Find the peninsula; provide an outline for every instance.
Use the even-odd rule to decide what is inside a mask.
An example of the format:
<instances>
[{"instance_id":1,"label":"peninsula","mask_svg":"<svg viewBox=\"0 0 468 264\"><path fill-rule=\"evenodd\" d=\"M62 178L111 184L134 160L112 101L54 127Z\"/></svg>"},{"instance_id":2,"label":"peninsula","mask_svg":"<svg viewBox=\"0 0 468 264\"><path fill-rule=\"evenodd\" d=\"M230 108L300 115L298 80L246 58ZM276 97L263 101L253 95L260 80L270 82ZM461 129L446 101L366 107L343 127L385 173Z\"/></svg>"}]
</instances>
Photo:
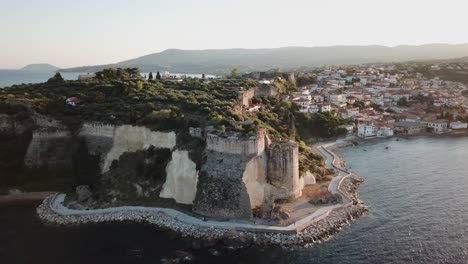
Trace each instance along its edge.
<instances>
[{"instance_id":1,"label":"peninsula","mask_svg":"<svg viewBox=\"0 0 468 264\"><path fill-rule=\"evenodd\" d=\"M332 154L320 146L315 150L302 141L296 117L301 114L297 105L287 101L288 95L298 89L294 73L273 72L273 82L264 82L246 77L239 77L234 70L229 78L205 79L176 78L158 73L145 80L137 69L107 69L76 81L65 81L58 73L43 84L18 85L4 89L0 93L3 142L11 151L3 157L5 169L10 174L4 179L8 185L31 191L52 190L62 193L46 199L38 211L41 218L51 223L66 224L120 220L142 220L192 236L210 239L224 237L229 228L252 235L263 234L262 244L304 245L327 237L350 219L362 214L366 209L354 196L354 187L360 183L361 179L331 165ZM334 120L334 129L324 124L317 126L318 130L328 129L328 133L337 133L343 120L326 113L319 118ZM280 240L276 239L279 234L285 235Z\"/></svg>"}]
</instances>

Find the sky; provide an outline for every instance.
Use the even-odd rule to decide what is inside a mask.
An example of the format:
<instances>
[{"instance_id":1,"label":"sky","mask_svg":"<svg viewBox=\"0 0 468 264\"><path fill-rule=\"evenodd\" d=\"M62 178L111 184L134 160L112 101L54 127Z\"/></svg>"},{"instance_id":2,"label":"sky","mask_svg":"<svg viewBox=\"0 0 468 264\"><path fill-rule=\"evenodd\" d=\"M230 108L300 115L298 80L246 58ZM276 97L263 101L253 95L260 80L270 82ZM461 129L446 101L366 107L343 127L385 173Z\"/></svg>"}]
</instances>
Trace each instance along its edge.
<instances>
[{"instance_id":1,"label":"sky","mask_svg":"<svg viewBox=\"0 0 468 264\"><path fill-rule=\"evenodd\" d=\"M184 49L265 48L273 48L289 46L369 45L395 46L402 44L417 45L431 43L468 43L468 29L467 0L228 0L75 0L0 0L0 69L16 69L32 63L49 63L63 68L68 67L114 63L173 48Z\"/></svg>"}]
</instances>

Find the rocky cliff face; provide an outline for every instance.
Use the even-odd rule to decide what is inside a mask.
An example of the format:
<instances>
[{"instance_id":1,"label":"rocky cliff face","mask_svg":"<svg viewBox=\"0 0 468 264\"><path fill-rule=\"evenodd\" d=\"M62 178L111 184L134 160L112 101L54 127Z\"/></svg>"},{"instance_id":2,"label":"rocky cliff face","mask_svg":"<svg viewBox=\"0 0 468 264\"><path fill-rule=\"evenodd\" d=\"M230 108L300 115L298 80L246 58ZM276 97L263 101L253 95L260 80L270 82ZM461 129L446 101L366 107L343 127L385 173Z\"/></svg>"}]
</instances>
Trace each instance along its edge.
<instances>
[{"instance_id":1,"label":"rocky cliff face","mask_svg":"<svg viewBox=\"0 0 468 264\"><path fill-rule=\"evenodd\" d=\"M0 134L8 136L14 136L21 135L28 131L32 130L34 126L34 122L31 118L27 116L18 120L18 116L14 115L0 114Z\"/></svg>"},{"instance_id":2,"label":"rocky cliff face","mask_svg":"<svg viewBox=\"0 0 468 264\"><path fill-rule=\"evenodd\" d=\"M111 186L116 186L115 190L107 189L106 194L125 199L144 197L152 199L164 198L173 199L178 203L193 205L193 211L207 216L228 219L251 219L253 209L261 210L268 215L277 199L288 199L300 196L304 184L314 184L313 174L300 178L298 163L298 144L294 142L272 143L264 131L249 137L236 134L217 133L198 131L196 138L201 137L206 143L203 155L200 159L194 159L189 146L177 142L177 135L173 132L158 132L142 127L128 125L116 126L97 123L85 123L78 132L72 135L58 121L45 116L36 115L34 119L38 128L34 132L25 157L25 166L36 167L46 166L50 168L72 166L74 153L78 147L84 145L87 152L100 160L101 171ZM13 123L1 117L0 127L11 129ZM149 148L166 151L153 154L146 152ZM157 160L163 156L167 156L160 165ZM119 161L115 168L111 166L114 161ZM132 177L138 178L137 183L133 182ZM119 179L126 184L118 183Z\"/></svg>"}]
</instances>

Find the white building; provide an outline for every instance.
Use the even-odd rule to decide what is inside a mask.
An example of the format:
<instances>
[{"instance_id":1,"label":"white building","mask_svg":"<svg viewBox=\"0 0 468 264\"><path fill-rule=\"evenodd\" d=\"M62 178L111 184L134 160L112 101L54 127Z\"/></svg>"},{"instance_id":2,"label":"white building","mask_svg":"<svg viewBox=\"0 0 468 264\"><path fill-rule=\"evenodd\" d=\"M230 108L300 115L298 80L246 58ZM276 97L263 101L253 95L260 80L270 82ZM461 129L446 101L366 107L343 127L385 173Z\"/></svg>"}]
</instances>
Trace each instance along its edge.
<instances>
[{"instance_id":1,"label":"white building","mask_svg":"<svg viewBox=\"0 0 468 264\"><path fill-rule=\"evenodd\" d=\"M359 125L358 128L358 136L363 138L376 137L377 135L378 134L374 133L374 127L371 125Z\"/></svg>"},{"instance_id":2,"label":"white building","mask_svg":"<svg viewBox=\"0 0 468 264\"><path fill-rule=\"evenodd\" d=\"M323 103L318 105L320 108L320 112L330 112L331 110L331 105L329 104Z\"/></svg>"},{"instance_id":3,"label":"white building","mask_svg":"<svg viewBox=\"0 0 468 264\"><path fill-rule=\"evenodd\" d=\"M456 122L451 122L450 124L450 128L455 130L460 129L466 129L468 128L468 124L467 123L463 123L463 122L458 121Z\"/></svg>"},{"instance_id":4,"label":"white building","mask_svg":"<svg viewBox=\"0 0 468 264\"><path fill-rule=\"evenodd\" d=\"M427 127L431 129L435 133L443 133L447 132L448 128L448 121L444 120L436 120L427 122Z\"/></svg>"},{"instance_id":5,"label":"white building","mask_svg":"<svg viewBox=\"0 0 468 264\"><path fill-rule=\"evenodd\" d=\"M315 97L313 98L316 103L323 103L324 101L324 97L320 95L315 95L317 96L313 96Z\"/></svg>"},{"instance_id":6,"label":"white building","mask_svg":"<svg viewBox=\"0 0 468 264\"><path fill-rule=\"evenodd\" d=\"M310 100L302 98L296 98L292 100L293 103L299 105L301 107L300 110L301 113L305 113L309 112Z\"/></svg>"},{"instance_id":7,"label":"white building","mask_svg":"<svg viewBox=\"0 0 468 264\"><path fill-rule=\"evenodd\" d=\"M377 130L377 136L380 137L386 137L393 136L394 134L394 133L393 129L388 127L383 126L381 127Z\"/></svg>"},{"instance_id":8,"label":"white building","mask_svg":"<svg viewBox=\"0 0 468 264\"><path fill-rule=\"evenodd\" d=\"M311 113L316 113L320 111L320 109L318 105L312 104L309 106L308 112Z\"/></svg>"}]
</instances>

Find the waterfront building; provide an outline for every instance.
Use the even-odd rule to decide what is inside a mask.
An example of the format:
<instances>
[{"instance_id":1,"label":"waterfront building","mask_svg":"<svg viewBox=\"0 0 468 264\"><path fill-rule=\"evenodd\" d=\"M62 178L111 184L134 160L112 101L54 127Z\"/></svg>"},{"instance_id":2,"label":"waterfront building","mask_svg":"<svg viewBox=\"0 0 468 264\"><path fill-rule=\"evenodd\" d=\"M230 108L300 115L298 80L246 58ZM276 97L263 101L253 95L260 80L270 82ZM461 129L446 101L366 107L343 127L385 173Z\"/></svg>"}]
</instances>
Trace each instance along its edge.
<instances>
[{"instance_id":1,"label":"waterfront building","mask_svg":"<svg viewBox=\"0 0 468 264\"><path fill-rule=\"evenodd\" d=\"M432 130L432 132L440 134L443 133L447 132L448 128L448 121L446 120L436 120L427 122L427 127Z\"/></svg>"},{"instance_id":2,"label":"waterfront building","mask_svg":"<svg viewBox=\"0 0 468 264\"><path fill-rule=\"evenodd\" d=\"M450 128L455 130L462 129L466 129L468 128L468 124L467 123L463 123L463 122L458 121L456 122L451 122L450 124Z\"/></svg>"},{"instance_id":3,"label":"waterfront building","mask_svg":"<svg viewBox=\"0 0 468 264\"><path fill-rule=\"evenodd\" d=\"M359 137L366 138L376 137L377 135L374 130L374 127L371 125L358 125L358 134L357 134Z\"/></svg>"},{"instance_id":4,"label":"waterfront building","mask_svg":"<svg viewBox=\"0 0 468 264\"><path fill-rule=\"evenodd\" d=\"M393 124L394 128L394 132L397 134L406 134L410 135L415 134L422 133L426 131L427 125L424 123L419 122L399 121L400 122L396 122Z\"/></svg>"}]
</instances>

